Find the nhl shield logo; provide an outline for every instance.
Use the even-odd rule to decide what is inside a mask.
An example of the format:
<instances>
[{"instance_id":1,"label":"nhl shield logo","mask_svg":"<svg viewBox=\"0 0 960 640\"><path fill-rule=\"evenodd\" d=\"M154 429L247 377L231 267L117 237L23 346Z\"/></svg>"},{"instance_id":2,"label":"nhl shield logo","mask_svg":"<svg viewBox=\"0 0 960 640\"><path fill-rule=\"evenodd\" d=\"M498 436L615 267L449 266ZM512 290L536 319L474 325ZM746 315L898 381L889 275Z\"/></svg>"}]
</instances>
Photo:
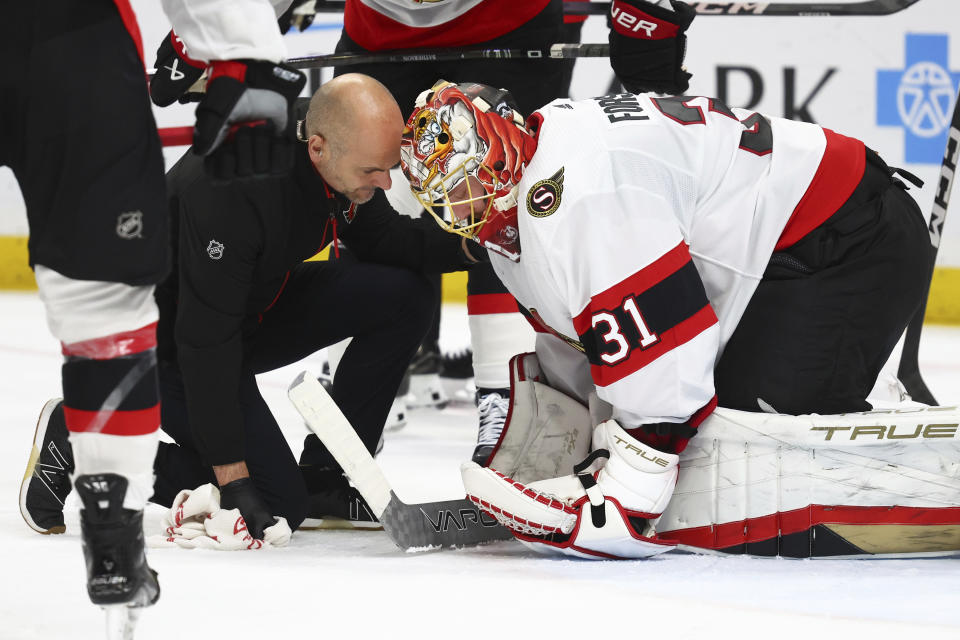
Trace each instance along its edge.
<instances>
[{"instance_id":1,"label":"nhl shield logo","mask_svg":"<svg viewBox=\"0 0 960 640\"><path fill-rule=\"evenodd\" d=\"M526 201L528 213L532 216L540 218L549 216L555 212L559 206L563 190L564 168L562 168L549 178L535 183L528 192Z\"/></svg>"},{"instance_id":2,"label":"nhl shield logo","mask_svg":"<svg viewBox=\"0 0 960 640\"><path fill-rule=\"evenodd\" d=\"M116 227L116 232L119 237L123 239L143 238L143 215L141 211L122 212L118 217Z\"/></svg>"},{"instance_id":3,"label":"nhl shield logo","mask_svg":"<svg viewBox=\"0 0 960 640\"><path fill-rule=\"evenodd\" d=\"M224 244L218 242L213 238L209 243L206 249L209 257L213 260L218 260L222 258L224 251Z\"/></svg>"}]
</instances>

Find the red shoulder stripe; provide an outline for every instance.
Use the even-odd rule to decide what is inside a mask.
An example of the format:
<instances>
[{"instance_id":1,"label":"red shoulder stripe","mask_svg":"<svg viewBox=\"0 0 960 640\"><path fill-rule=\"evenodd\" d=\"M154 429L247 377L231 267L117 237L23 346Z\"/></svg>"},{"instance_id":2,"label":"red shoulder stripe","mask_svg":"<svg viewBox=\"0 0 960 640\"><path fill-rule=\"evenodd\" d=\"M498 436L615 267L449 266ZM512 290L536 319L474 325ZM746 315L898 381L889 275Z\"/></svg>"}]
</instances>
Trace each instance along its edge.
<instances>
[{"instance_id":1,"label":"red shoulder stripe","mask_svg":"<svg viewBox=\"0 0 960 640\"><path fill-rule=\"evenodd\" d=\"M826 149L812 181L785 226L775 247L775 252L793 245L824 222L844 204L854 191L864 176L866 158L864 144L859 140L838 134L829 129L823 128L826 139Z\"/></svg>"}]
</instances>

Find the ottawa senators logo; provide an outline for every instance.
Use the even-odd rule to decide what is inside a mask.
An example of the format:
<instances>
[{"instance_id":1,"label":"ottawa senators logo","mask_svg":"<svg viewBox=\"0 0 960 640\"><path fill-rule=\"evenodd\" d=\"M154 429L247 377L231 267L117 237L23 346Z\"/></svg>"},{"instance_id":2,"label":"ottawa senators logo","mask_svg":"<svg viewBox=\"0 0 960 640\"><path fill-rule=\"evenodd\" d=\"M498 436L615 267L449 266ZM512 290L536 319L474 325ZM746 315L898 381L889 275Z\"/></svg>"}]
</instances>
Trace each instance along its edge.
<instances>
[{"instance_id":1,"label":"ottawa senators logo","mask_svg":"<svg viewBox=\"0 0 960 640\"><path fill-rule=\"evenodd\" d=\"M563 190L564 168L562 168L549 178L535 183L528 192L526 202L528 212L531 216L539 218L546 217L554 213L559 206Z\"/></svg>"}]
</instances>

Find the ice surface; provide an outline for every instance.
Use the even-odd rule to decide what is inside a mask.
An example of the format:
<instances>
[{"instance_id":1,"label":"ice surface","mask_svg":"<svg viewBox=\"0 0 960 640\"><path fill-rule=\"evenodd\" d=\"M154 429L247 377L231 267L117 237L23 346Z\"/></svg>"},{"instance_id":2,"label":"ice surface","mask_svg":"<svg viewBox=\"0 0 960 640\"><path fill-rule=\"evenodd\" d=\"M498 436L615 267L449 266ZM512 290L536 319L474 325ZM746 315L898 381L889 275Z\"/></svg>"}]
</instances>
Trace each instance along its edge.
<instances>
[{"instance_id":1,"label":"ice surface","mask_svg":"<svg viewBox=\"0 0 960 640\"><path fill-rule=\"evenodd\" d=\"M137 639L324 638L502 637L545 636L598 639L615 636L728 639L929 638L960 638L960 559L894 560L795 560L673 555L637 562L596 562L544 559L509 541L460 551L400 552L382 532L298 532L288 548L259 552L227 552L173 549L150 550L150 563L159 571L163 593L157 606L143 613ZM36 417L45 400L59 393L60 350L47 331L37 295L5 293L0 294L0 401L4 427L0 461L0 561L0 640L103 638L104 615L86 599L75 502L68 503L66 535L38 536L21 521L16 501ZM476 434L475 408L462 402L441 411L413 410L407 428L387 434L381 464L400 495L407 500L440 499L463 495L457 466L470 455ZM960 329L927 327L921 350L922 370L935 395L943 402L960 402ZM323 357L316 356L303 363L260 377L261 387L297 454L306 433L285 395L287 384L303 368L319 371ZM467 345L465 311L460 307L446 308L441 342L450 350ZM151 506L146 515L148 533L159 531L161 508Z\"/></svg>"}]
</instances>

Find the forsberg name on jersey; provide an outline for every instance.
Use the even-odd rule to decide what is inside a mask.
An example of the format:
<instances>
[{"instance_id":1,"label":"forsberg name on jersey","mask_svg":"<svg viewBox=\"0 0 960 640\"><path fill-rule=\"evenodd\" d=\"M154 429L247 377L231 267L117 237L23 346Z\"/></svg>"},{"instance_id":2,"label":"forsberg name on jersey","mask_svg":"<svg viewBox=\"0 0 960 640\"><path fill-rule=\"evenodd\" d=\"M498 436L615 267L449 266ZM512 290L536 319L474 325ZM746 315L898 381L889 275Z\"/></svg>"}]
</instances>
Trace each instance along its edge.
<instances>
[{"instance_id":1,"label":"forsberg name on jersey","mask_svg":"<svg viewBox=\"0 0 960 640\"><path fill-rule=\"evenodd\" d=\"M644 110L638 101L635 95L627 93L610 95L594 98L608 118L611 123L617 123L626 121L649 120L649 116L645 114Z\"/></svg>"}]
</instances>

